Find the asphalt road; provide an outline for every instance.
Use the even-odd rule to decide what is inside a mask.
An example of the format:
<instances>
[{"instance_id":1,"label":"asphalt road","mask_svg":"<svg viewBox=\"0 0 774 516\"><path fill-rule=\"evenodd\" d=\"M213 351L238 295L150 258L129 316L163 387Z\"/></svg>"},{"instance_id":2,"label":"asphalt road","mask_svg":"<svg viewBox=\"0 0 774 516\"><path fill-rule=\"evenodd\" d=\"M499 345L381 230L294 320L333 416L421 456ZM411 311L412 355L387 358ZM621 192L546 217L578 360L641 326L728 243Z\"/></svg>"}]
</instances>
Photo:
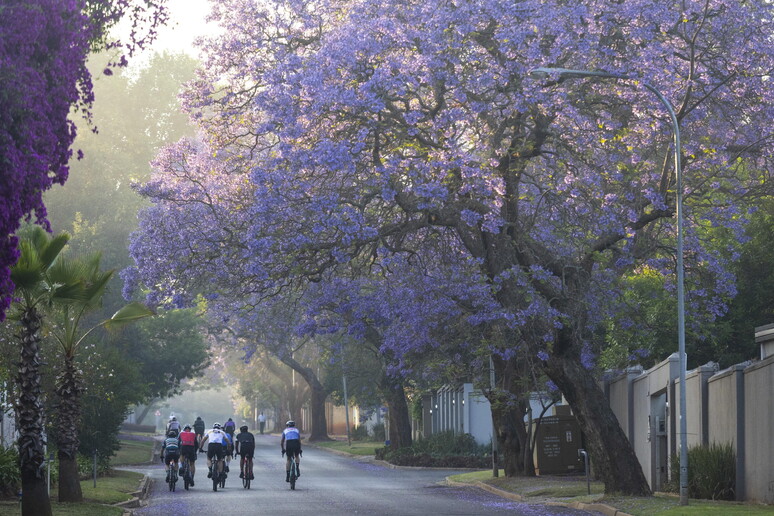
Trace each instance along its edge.
<instances>
[{"instance_id":1,"label":"asphalt road","mask_svg":"<svg viewBox=\"0 0 774 516\"><path fill-rule=\"evenodd\" d=\"M134 469L153 477L153 485L146 506L133 510L135 515L174 515L178 516L212 514L274 514L281 513L316 516L361 514L373 516L390 515L405 516L452 515L513 515L534 516L557 515L589 515L583 511L509 501L474 487L452 487L444 485L444 478L457 472L447 470L425 469L393 469L376 464L370 460L346 457L313 447L305 447L301 463L301 474L294 492L285 481L284 460L280 455L279 436L257 435L253 482L249 490L242 488L238 463L234 461L224 488L213 493L211 481L207 477L205 454L199 454L194 487L185 492L180 479L175 492L170 492L165 482L163 464Z\"/></svg>"}]
</instances>

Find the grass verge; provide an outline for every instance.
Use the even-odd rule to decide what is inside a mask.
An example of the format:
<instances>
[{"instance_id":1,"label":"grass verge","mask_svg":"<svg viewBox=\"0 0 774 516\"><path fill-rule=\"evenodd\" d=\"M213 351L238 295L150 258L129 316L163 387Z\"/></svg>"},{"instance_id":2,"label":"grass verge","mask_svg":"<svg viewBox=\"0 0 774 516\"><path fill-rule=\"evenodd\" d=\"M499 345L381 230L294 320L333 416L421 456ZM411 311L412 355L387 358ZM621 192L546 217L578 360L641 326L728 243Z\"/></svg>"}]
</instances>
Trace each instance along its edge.
<instances>
[{"instance_id":1,"label":"grass verge","mask_svg":"<svg viewBox=\"0 0 774 516\"><path fill-rule=\"evenodd\" d=\"M81 487L83 495L85 501L98 504L113 504L123 502L132 498L131 494L138 489L140 481L144 475L135 472L119 470L114 470L110 476L98 477L95 488L93 479L81 481ZM57 489L51 488L51 500L56 500L58 493Z\"/></svg>"},{"instance_id":2,"label":"grass verge","mask_svg":"<svg viewBox=\"0 0 774 516\"><path fill-rule=\"evenodd\" d=\"M680 506L678 497L660 494L648 497L605 496L603 483L597 482L590 482L591 494L589 495L585 477L550 476L505 478L503 471L498 478L492 477L491 469L449 476L450 481L473 484L480 482L523 497L525 501L534 503L555 502L570 503L574 502L591 503L602 503L634 516L688 516L721 515L725 516L760 515L774 515L774 506L704 500L690 500L688 506Z\"/></svg>"},{"instance_id":3,"label":"grass verge","mask_svg":"<svg viewBox=\"0 0 774 516\"><path fill-rule=\"evenodd\" d=\"M111 464L115 466L122 465L135 465L148 463L152 460L152 456L154 445L154 440L140 440L120 439L121 446L114 456L111 460Z\"/></svg>"},{"instance_id":4,"label":"grass verge","mask_svg":"<svg viewBox=\"0 0 774 516\"><path fill-rule=\"evenodd\" d=\"M355 455L366 456L375 454L375 449L384 446L383 442L352 441L351 446L345 441L335 441L314 442L314 446L341 451Z\"/></svg>"}]
</instances>

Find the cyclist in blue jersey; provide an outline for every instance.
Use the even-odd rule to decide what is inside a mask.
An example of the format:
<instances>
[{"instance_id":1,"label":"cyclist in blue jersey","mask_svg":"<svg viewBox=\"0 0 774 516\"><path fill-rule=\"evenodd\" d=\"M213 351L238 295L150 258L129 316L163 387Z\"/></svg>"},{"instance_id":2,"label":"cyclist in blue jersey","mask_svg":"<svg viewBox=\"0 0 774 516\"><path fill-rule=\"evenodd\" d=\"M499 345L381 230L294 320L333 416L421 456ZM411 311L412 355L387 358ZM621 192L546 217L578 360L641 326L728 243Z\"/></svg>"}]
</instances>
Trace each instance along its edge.
<instances>
[{"instance_id":1,"label":"cyclist in blue jersey","mask_svg":"<svg viewBox=\"0 0 774 516\"><path fill-rule=\"evenodd\" d=\"M281 447L283 456L287 453L286 468L286 482L290 482L290 477L291 457L294 456L296 460L296 466L297 476L300 476L300 457L302 453L300 438L300 432L296 427L294 421L291 420L286 422L286 428L283 432L281 439Z\"/></svg>"},{"instance_id":2,"label":"cyclist in blue jersey","mask_svg":"<svg viewBox=\"0 0 774 516\"><path fill-rule=\"evenodd\" d=\"M170 462L174 462L174 467L176 471L179 466L178 463L180 455L181 442L176 430L170 430L162 445L161 454L161 459L165 466L166 474L166 482L169 482L170 470Z\"/></svg>"}]
</instances>

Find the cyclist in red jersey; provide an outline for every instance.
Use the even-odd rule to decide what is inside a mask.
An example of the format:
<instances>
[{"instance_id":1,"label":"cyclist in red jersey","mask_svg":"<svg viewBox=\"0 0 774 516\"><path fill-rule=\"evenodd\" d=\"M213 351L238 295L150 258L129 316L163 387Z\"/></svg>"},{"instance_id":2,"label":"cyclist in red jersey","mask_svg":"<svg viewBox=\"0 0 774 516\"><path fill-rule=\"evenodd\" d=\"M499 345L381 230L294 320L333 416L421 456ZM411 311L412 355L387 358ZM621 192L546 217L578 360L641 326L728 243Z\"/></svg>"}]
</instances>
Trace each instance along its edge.
<instances>
[{"instance_id":1,"label":"cyclist in red jersey","mask_svg":"<svg viewBox=\"0 0 774 516\"><path fill-rule=\"evenodd\" d=\"M181 456L188 458L191 476L191 486L194 486L195 462L197 457L198 437L196 433L191 430L191 425L186 425L179 436L181 443Z\"/></svg>"}]
</instances>

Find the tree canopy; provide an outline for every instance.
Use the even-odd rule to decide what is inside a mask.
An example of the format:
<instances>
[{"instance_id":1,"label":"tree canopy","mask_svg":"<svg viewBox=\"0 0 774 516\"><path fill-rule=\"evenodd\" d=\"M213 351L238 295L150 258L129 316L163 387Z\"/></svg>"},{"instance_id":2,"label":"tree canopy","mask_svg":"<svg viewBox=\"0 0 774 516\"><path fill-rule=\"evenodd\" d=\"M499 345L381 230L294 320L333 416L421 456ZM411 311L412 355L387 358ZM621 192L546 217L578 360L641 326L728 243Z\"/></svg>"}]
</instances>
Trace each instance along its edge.
<instances>
[{"instance_id":1,"label":"tree canopy","mask_svg":"<svg viewBox=\"0 0 774 516\"><path fill-rule=\"evenodd\" d=\"M696 327L723 314L734 289L729 266L754 202L771 193L772 119L773 10L767 1L714 0L686 2L584 0L359 2L324 0L312 3L220 1L213 13L226 30L204 44L209 57L186 94L186 106L204 133L200 141L179 143L161 154L154 177L141 191L156 203L146 211L131 248L140 274L133 278L152 288L154 301L186 304L198 294L227 295L247 307L306 282L323 283L345 266L355 275L390 266L396 255L437 259L431 240L443 240L458 256L443 263L446 276L468 275L467 285L483 284L480 307L495 299L497 308L468 322L505 328L506 346L491 351L506 360L516 355L534 360L567 398L580 422L607 490L640 494L650 492L630 446L596 384L592 369L604 341L597 332L612 316L621 316L625 279L645 266L660 276L666 289L674 288L675 186L669 117L640 81L534 79L529 70L542 66L609 71L646 80L674 105L683 134L688 318ZM724 227L737 237L718 247L705 227ZM423 308L431 312L444 305L429 303Z\"/></svg>"},{"instance_id":2,"label":"tree canopy","mask_svg":"<svg viewBox=\"0 0 774 516\"><path fill-rule=\"evenodd\" d=\"M18 240L14 235L23 219L30 218L47 227L46 211L41 194L56 184L64 184L69 174L69 163L73 153L71 146L77 133L71 112L82 112L87 118L94 99L91 74L86 64L87 57L93 49L112 48L120 56L105 69L107 74L114 67L126 64L126 56L154 40L156 27L166 22L167 14L164 0L135 1L131 0L7 0L0 7L0 157L0 191L4 192L0 199L0 320L4 319L14 287L10 279L10 268L19 257ZM106 32L126 15L135 27L128 40L107 42Z\"/></svg>"}]
</instances>

